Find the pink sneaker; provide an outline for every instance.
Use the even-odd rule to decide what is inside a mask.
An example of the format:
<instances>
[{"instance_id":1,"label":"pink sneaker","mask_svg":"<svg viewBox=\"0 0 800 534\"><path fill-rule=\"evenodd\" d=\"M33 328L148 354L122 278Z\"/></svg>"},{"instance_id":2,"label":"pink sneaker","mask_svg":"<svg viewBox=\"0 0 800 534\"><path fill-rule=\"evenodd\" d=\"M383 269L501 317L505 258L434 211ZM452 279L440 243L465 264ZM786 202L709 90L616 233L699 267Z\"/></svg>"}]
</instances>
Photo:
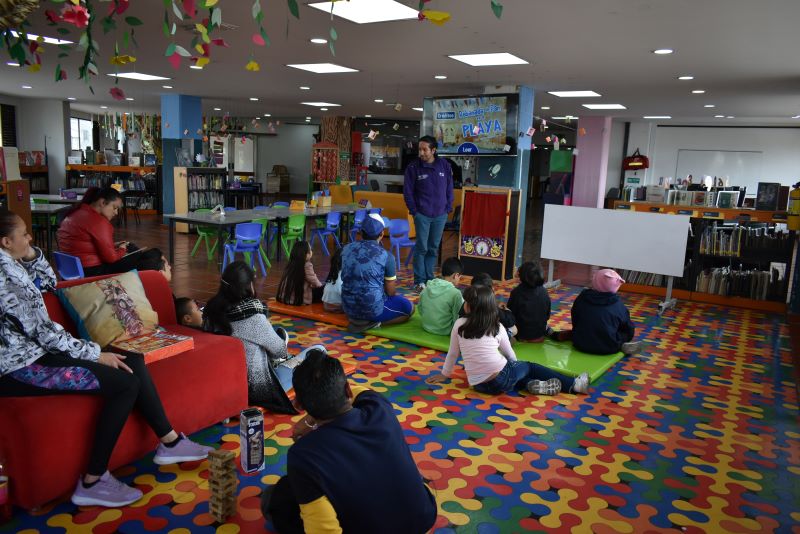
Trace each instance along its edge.
<instances>
[{"instance_id":1,"label":"pink sneaker","mask_svg":"<svg viewBox=\"0 0 800 534\"><path fill-rule=\"evenodd\" d=\"M172 464L189 461L195 461L205 459L213 447L204 446L196 443L187 438L182 432L180 435L182 439L173 447L167 447L162 443L159 444L154 458L154 463L161 465Z\"/></svg>"},{"instance_id":2,"label":"pink sneaker","mask_svg":"<svg viewBox=\"0 0 800 534\"><path fill-rule=\"evenodd\" d=\"M71 498L72 503L78 506L94 506L117 507L125 506L133 503L139 500L143 495L141 491L125 484L118 480L106 471L96 483L89 488L85 487L81 478L78 482L76 489Z\"/></svg>"}]
</instances>

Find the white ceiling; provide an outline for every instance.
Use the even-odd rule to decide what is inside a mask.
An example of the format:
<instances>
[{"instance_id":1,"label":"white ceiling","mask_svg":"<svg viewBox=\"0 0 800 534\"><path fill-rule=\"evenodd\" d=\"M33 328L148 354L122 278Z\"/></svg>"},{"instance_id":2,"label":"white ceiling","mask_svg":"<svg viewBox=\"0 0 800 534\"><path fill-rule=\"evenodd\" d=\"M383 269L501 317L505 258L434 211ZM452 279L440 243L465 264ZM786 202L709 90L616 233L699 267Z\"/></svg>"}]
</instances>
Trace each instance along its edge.
<instances>
[{"instance_id":1,"label":"white ceiling","mask_svg":"<svg viewBox=\"0 0 800 534\"><path fill-rule=\"evenodd\" d=\"M133 1L127 13L145 21L136 34L140 48L130 53L136 56L135 71L172 77L170 82L120 80L120 87L136 101L119 104L108 95L114 79L103 74L94 81L95 96L77 79L78 52L61 64L69 71L69 81L53 82L58 49L48 45L39 74L6 65L7 57L0 66L0 93L23 97L76 97L75 108L99 113L99 106L136 111L158 111L162 83L173 85L173 92L202 96L206 112L217 106L235 115L271 113L275 118L332 115L420 118L410 107L420 106L423 97L477 93L486 85L525 84L535 88L536 114L544 118L561 115L607 115L626 120L641 120L643 115L671 115L675 124L687 123L788 125L800 123L789 117L800 114L800 34L795 26L800 19L800 2L793 0L502 0L505 9L500 21L493 16L489 0L430 0L426 8L452 12L452 19L443 26L417 20L359 25L337 18L333 22L339 36L334 59L325 45L310 44L311 37L328 37L331 17L300 2L300 21L289 17L285 0L262 0L271 47L258 47L249 40L256 29L250 15L251 1L222 0L223 21L239 29L212 33L211 37L223 37L231 47L212 49L211 63L202 70L189 70L187 61L175 72L163 56L168 42L160 30L165 10L160 0ZM506 51L529 61L530 65L474 68L450 59L446 55ZM330 61L360 70L356 73L319 75L288 68L286 64ZM592 99L558 99L546 91L593 89L604 96ZM103 73L114 72L108 60L113 47L112 34L98 38L103 56L99 63ZM31 32L56 37L41 9L31 20ZM581 103L623 103L627 111L589 111ZM342 104L325 112L299 103L310 100ZM258 73L247 72L244 68L252 52L262 68ZM663 47L676 49L673 55L657 56L650 51ZM188 49L191 35L179 28L180 43ZM395 102L404 104L400 113L385 104ZM694 81L678 81L677 75L695 75ZM733 115L736 119L714 119L714 114ZM691 95L692 89L705 89L705 95ZM418 0L402 0L416 9ZM447 74L447 80L434 80L436 74ZM384 98L384 104L373 103L373 98ZM298 90L301 85L311 86L311 91Z\"/></svg>"}]
</instances>

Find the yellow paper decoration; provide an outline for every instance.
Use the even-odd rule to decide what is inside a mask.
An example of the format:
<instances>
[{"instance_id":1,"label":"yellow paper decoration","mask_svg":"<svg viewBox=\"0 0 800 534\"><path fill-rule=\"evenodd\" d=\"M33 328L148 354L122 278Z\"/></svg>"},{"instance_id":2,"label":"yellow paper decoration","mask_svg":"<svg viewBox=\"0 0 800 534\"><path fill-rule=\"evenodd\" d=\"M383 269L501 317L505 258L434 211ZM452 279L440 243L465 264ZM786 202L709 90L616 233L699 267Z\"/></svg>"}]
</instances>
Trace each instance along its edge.
<instances>
[{"instance_id":1,"label":"yellow paper decoration","mask_svg":"<svg viewBox=\"0 0 800 534\"><path fill-rule=\"evenodd\" d=\"M218 2L218 0L206 0L205 5L206 8L209 8L217 4Z\"/></svg>"},{"instance_id":2,"label":"yellow paper decoration","mask_svg":"<svg viewBox=\"0 0 800 534\"><path fill-rule=\"evenodd\" d=\"M422 13L428 21L429 20L435 24L440 26L449 21L452 15L448 12L429 10L423 10Z\"/></svg>"},{"instance_id":3,"label":"yellow paper decoration","mask_svg":"<svg viewBox=\"0 0 800 534\"><path fill-rule=\"evenodd\" d=\"M28 66L28 71L34 73L38 72L41 68L41 64L37 63L35 63Z\"/></svg>"},{"instance_id":4,"label":"yellow paper decoration","mask_svg":"<svg viewBox=\"0 0 800 534\"><path fill-rule=\"evenodd\" d=\"M245 67L247 71L256 72L260 71L260 65L254 60L250 60L246 65Z\"/></svg>"},{"instance_id":5,"label":"yellow paper decoration","mask_svg":"<svg viewBox=\"0 0 800 534\"><path fill-rule=\"evenodd\" d=\"M114 65L122 66L126 64L136 62L137 58L133 56L129 55L117 55L110 58L110 63Z\"/></svg>"},{"instance_id":6,"label":"yellow paper decoration","mask_svg":"<svg viewBox=\"0 0 800 534\"><path fill-rule=\"evenodd\" d=\"M210 59L206 57L199 57L196 61L196 65L199 67L203 67L209 63Z\"/></svg>"}]
</instances>

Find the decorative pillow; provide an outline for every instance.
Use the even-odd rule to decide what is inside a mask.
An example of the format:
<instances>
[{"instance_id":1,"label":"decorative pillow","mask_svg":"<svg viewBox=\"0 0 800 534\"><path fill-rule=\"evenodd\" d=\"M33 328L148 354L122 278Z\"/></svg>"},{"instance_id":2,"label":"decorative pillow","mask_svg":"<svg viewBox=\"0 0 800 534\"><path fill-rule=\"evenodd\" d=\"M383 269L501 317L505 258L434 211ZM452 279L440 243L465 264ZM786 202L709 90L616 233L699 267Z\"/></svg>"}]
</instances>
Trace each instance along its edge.
<instances>
[{"instance_id":1,"label":"decorative pillow","mask_svg":"<svg viewBox=\"0 0 800 534\"><path fill-rule=\"evenodd\" d=\"M147 298L137 271L132 271L81 285L58 289L56 293L59 299L76 325L80 336L84 339L91 340L104 347L115 341L126 339L153 331L158 325L158 315L152 308Z\"/></svg>"}]
</instances>

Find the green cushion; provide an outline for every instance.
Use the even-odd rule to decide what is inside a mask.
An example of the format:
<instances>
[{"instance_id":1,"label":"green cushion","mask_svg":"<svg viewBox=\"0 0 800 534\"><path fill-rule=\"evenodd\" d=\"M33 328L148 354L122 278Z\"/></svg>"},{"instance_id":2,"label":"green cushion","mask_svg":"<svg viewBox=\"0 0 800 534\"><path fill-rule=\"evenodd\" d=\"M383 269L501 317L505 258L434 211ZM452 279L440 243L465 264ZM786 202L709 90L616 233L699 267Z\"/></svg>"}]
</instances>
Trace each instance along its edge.
<instances>
[{"instance_id":1,"label":"green cushion","mask_svg":"<svg viewBox=\"0 0 800 534\"><path fill-rule=\"evenodd\" d=\"M584 353L574 348L571 342L558 342L547 340L541 343L514 342L513 347L518 360L534 362L569 376L576 376L586 371L593 382L601 376L624 356L621 352L613 355L603 356ZM414 344L444 352L449 351L449 336L438 335L429 333L423 330L420 315L416 312L408 322L400 324L384 326L367 331L369 334L395 340Z\"/></svg>"}]
</instances>

